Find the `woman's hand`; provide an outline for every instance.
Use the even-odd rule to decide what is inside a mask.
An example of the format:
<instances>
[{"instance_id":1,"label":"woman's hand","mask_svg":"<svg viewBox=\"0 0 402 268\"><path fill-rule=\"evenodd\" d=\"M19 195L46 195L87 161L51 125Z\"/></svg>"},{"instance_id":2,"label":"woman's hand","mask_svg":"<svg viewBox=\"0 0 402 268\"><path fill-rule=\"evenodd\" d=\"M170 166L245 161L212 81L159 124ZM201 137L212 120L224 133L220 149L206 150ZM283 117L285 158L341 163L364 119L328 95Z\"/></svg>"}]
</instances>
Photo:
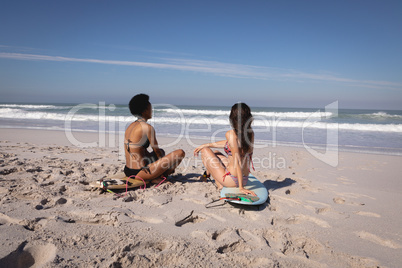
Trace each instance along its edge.
<instances>
[{"instance_id":1,"label":"woman's hand","mask_svg":"<svg viewBox=\"0 0 402 268\"><path fill-rule=\"evenodd\" d=\"M199 152L204 148L207 148L208 146L208 144L204 144L198 147L194 150L194 156L198 156Z\"/></svg>"},{"instance_id":2,"label":"woman's hand","mask_svg":"<svg viewBox=\"0 0 402 268\"><path fill-rule=\"evenodd\" d=\"M240 188L239 186L239 191L244 194L249 194L253 196L257 196L253 191L245 189L246 188Z\"/></svg>"}]
</instances>

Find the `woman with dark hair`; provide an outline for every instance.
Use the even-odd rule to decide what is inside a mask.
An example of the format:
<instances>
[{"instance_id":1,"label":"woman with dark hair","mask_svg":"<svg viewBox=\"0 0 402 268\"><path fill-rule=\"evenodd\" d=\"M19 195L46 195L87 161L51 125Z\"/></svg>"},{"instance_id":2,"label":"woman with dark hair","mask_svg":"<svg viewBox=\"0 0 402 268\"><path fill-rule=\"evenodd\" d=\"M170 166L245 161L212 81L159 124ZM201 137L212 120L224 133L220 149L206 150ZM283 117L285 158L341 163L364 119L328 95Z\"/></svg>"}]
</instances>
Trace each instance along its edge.
<instances>
[{"instance_id":1,"label":"woman with dark hair","mask_svg":"<svg viewBox=\"0 0 402 268\"><path fill-rule=\"evenodd\" d=\"M153 182L158 183L161 176L166 176L174 172L175 169L183 159L185 155L184 151L180 149L172 152L165 156L165 154L163 150L159 148L154 128L146 122L152 118L152 106L149 100L149 96L145 94L138 94L131 99L129 103L129 108L131 113L138 118L138 119L129 125L125 132L125 142L124 140L126 163L124 172L127 177L133 176L137 176L145 180L154 180ZM153 151L150 154L147 149L150 145Z\"/></svg>"},{"instance_id":2,"label":"woman with dark hair","mask_svg":"<svg viewBox=\"0 0 402 268\"><path fill-rule=\"evenodd\" d=\"M226 132L226 140L213 143L204 144L198 147L194 151L195 156L201 151L202 160L207 170L202 177L206 178L212 175L219 189L226 187L238 187L241 193L247 194L256 195L253 191L245 189L244 187L247 183L250 170L250 164L252 164L252 159L254 139L254 133L251 127L253 119L249 106L244 103L237 103L232 106L229 118L232 128L232 129ZM218 151L213 151L209 148L223 148L227 155L226 157Z\"/></svg>"}]
</instances>

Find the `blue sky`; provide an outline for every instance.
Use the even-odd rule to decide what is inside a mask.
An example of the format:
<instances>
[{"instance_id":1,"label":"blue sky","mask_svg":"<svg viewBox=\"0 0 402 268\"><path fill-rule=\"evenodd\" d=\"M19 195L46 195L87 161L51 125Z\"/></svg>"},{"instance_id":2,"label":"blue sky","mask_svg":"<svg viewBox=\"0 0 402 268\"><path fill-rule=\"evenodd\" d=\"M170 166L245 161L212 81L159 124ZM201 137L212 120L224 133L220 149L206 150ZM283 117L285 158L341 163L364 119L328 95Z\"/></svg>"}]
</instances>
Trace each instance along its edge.
<instances>
[{"instance_id":1,"label":"blue sky","mask_svg":"<svg viewBox=\"0 0 402 268\"><path fill-rule=\"evenodd\" d=\"M309 107L320 108L337 100L342 108L402 109L402 1L88 1L2 1L0 12L0 102L72 102L76 103L105 101L109 103L126 104L135 93L148 93L154 103L205 105L229 105L243 100L253 106L278 107Z\"/></svg>"}]
</instances>

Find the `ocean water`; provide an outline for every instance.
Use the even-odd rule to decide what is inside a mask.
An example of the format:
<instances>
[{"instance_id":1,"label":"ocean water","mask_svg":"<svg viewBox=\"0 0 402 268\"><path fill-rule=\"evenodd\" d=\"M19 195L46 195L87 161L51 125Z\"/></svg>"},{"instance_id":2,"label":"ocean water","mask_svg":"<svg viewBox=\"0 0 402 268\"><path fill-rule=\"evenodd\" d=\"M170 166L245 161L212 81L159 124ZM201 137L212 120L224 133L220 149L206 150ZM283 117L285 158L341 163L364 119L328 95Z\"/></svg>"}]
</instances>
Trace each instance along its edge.
<instances>
[{"instance_id":1,"label":"ocean water","mask_svg":"<svg viewBox=\"0 0 402 268\"><path fill-rule=\"evenodd\" d=\"M306 145L324 149L335 147L342 151L368 152L385 154L402 155L402 111L380 110L361 110L337 109L336 104L328 107L313 109L251 107L254 120L252 125L255 132L256 144L267 144L271 146L282 145L301 147ZM25 128L63 130L69 129L79 131L114 133L124 133L125 128L136 119L130 114L127 105L118 105L101 103L83 104L11 104L2 103L0 107L0 128ZM153 104L153 118L148 122L154 126L158 135L164 135L176 137L209 139L213 136L216 141L222 139L230 126L228 118L231 107L193 106L177 106L166 104Z\"/></svg>"}]
</instances>

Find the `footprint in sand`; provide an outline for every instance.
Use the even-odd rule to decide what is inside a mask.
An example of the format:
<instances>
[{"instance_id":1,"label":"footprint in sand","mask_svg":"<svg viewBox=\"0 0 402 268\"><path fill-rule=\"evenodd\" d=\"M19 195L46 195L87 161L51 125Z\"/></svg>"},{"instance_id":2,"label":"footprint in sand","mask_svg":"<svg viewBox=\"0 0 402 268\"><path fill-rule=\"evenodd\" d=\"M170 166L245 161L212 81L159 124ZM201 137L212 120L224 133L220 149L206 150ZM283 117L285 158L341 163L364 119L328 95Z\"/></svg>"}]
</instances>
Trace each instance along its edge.
<instances>
[{"instance_id":1,"label":"footprint in sand","mask_svg":"<svg viewBox=\"0 0 402 268\"><path fill-rule=\"evenodd\" d=\"M376 244L394 249L398 249L402 248L402 246L399 244L391 240L384 239L376 235L363 231L358 232L354 233L361 238L367 240Z\"/></svg>"},{"instance_id":2,"label":"footprint in sand","mask_svg":"<svg viewBox=\"0 0 402 268\"><path fill-rule=\"evenodd\" d=\"M0 187L0 197L1 199L2 195L6 195L9 191L9 189L5 187Z\"/></svg>"},{"instance_id":3,"label":"footprint in sand","mask_svg":"<svg viewBox=\"0 0 402 268\"><path fill-rule=\"evenodd\" d=\"M213 213L209 213L205 212L204 214L216 220L221 222L225 222L227 221L226 218L219 216Z\"/></svg>"},{"instance_id":4,"label":"footprint in sand","mask_svg":"<svg viewBox=\"0 0 402 268\"><path fill-rule=\"evenodd\" d=\"M324 215L327 217L333 218L334 219L339 217L342 213L338 211L333 209L333 207L329 204L326 203L309 200L308 200L305 202L312 204L313 206L306 205L303 207L309 208L317 214L320 215Z\"/></svg>"},{"instance_id":5,"label":"footprint in sand","mask_svg":"<svg viewBox=\"0 0 402 268\"><path fill-rule=\"evenodd\" d=\"M324 207L322 208L316 208L315 210L316 214L323 214L332 210L331 209L330 207Z\"/></svg>"},{"instance_id":6,"label":"footprint in sand","mask_svg":"<svg viewBox=\"0 0 402 268\"><path fill-rule=\"evenodd\" d=\"M282 205L289 206L293 207L303 205L302 202L299 201L295 199L289 198L283 196L279 196L280 195L276 196L272 196L271 199L271 205L275 207L276 210L277 206L278 205ZM278 202L275 202L276 201Z\"/></svg>"},{"instance_id":7,"label":"footprint in sand","mask_svg":"<svg viewBox=\"0 0 402 268\"><path fill-rule=\"evenodd\" d=\"M160 252L165 250L171 246L171 244L170 242L166 240L167 241L142 241L138 243L134 244L129 244L125 246L121 249L121 252L124 252L137 251L141 248L147 250L151 250L154 252Z\"/></svg>"},{"instance_id":8,"label":"footprint in sand","mask_svg":"<svg viewBox=\"0 0 402 268\"><path fill-rule=\"evenodd\" d=\"M326 221L313 217L306 215L302 215L296 215L297 218L303 221L309 221L323 228L330 228L331 226Z\"/></svg>"},{"instance_id":9,"label":"footprint in sand","mask_svg":"<svg viewBox=\"0 0 402 268\"><path fill-rule=\"evenodd\" d=\"M379 218L382 216L376 213L370 212L358 211L356 212L354 213L361 216L373 217L378 218Z\"/></svg>"},{"instance_id":10,"label":"footprint in sand","mask_svg":"<svg viewBox=\"0 0 402 268\"><path fill-rule=\"evenodd\" d=\"M194 198L182 198L182 200L186 202L190 202L201 205L205 205L206 201L205 203L205 200L198 199Z\"/></svg>"},{"instance_id":11,"label":"footprint in sand","mask_svg":"<svg viewBox=\"0 0 402 268\"><path fill-rule=\"evenodd\" d=\"M54 244L38 245L33 245L26 247L28 241L25 241L19 245L17 249L9 254L5 257L0 260L0 267L14 267L18 268L29 267L41 267L55 258L56 254L56 247Z\"/></svg>"},{"instance_id":12,"label":"footprint in sand","mask_svg":"<svg viewBox=\"0 0 402 268\"><path fill-rule=\"evenodd\" d=\"M234 237L238 236L237 231L236 231L229 229L225 229L221 230L217 230L212 233L211 236L210 236L212 240L217 241L221 241L229 238L234 239L232 242L236 241L235 240Z\"/></svg>"},{"instance_id":13,"label":"footprint in sand","mask_svg":"<svg viewBox=\"0 0 402 268\"><path fill-rule=\"evenodd\" d=\"M348 185L357 184L351 180L344 177L340 177L336 179L342 183L343 184Z\"/></svg>"},{"instance_id":14,"label":"footprint in sand","mask_svg":"<svg viewBox=\"0 0 402 268\"><path fill-rule=\"evenodd\" d=\"M325 221L311 216L300 214L298 214L286 219L280 218L273 218L271 222L271 225L275 225L284 223L287 224L299 224L303 223L307 221L311 222L323 228L330 228L331 226Z\"/></svg>"},{"instance_id":15,"label":"footprint in sand","mask_svg":"<svg viewBox=\"0 0 402 268\"><path fill-rule=\"evenodd\" d=\"M345 199L339 197L335 197L334 199L333 197L333 202L337 204L344 204L345 203Z\"/></svg>"},{"instance_id":16,"label":"footprint in sand","mask_svg":"<svg viewBox=\"0 0 402 268\"><path fill-rule=\"evenodd\" d=\"M270 246L266 239L262 236L251 232L246 230L233 228L226 228L222 230L216 230L213 232L204 232L196 231L192 233L193 238L194 237L205 239L212 246L216 246L216 252L220 254L230 253L237 252L249 252L256 249L265 249Z\"/></svg>"},{"instance_id":17,"label":"footprint in sand","mask_svg":"<svg viewBox=\"0 0 402 268\"><path fill-rule=\"evenodd\" d=\"M217 248L216 252L220 254L235 252L248 252L252 250L252 247L248 244L246 239L250 239L251 235L247 235L247 233L241 230L235 229L225 229L223 230L214 232L211 237L213 241L217 241L219 246ZM243 233L244 239L241 233Z\"/></svg>"},{"instance_id":18,"label":"footprint in sand","mask_svg":"<svg viewBox=\"0 0 402 268\"><path fill-rule=\"evenodd\" d=\"M14 218L8 216L2 213L0 213L0 225L9 224L19 224L21 220Z\"/></svg>"},{"instance_id":19,"label":"footprint in sand","mask_svg":"<svg viewBox=\"0 0 402 268\"><path fill-rule=\"evenodd\" d=\"M358 202L354 202L351 200L365 199L376 200L376 198L363 194L354 193L348 192L336 192L336 197L333 198L333 202L337 204L342 204L346 203L349 205L363 206L366 203Z\"/></svg>"},{"instance_id":20,"label":"footprint in sand","mask_svg":"<svg viewBox=\"0 0 402 268\"><path fill-rule=\"evenodd\" d=\"M218 247L217 251L216 252L220 254L222 254L234 252L249 252L252 250L247 244L242 241L237 241L235 242L230 244L226 244L222 246Z\"/></svg>"},{"instance_id":21,"label":"footprint in sand","mask_svg":"<svg viewBox=\"0 0 402 268\"><path fill-rule=\"evenodd\" d=\"M14 224L23 226L26 230L33 231L37 228L41 228L47 224L48 222L48 218L43 217L39 217L31 220L27 219L22 219L22 220L14 218L12 218L4 214L0 213L0 225L9 224Z\"/></svg>"},{"instance_id":22,"label":"footprint in sand","mask_svg":"<svg viewBox=\"0 0 402 268\"><path fill-rule=\"evenodd\" d=\"M121 213L117 212L99 212L97 213L92 211L82 210L72 210L72 211L60 213L62 216L57 216L57 220L60 220L67 223L73 223L91 225L110 225L112 226L118 224L118 218Z\"/></svg>"},{"instance_id":23,"label":"footprint in sand","mask_svg":"<svg viewBox=\"0 0 402 268\"><path fill-rule=\"evenodd\" d=\"M144 222L154 224L160 224L164 222L162 219L156 218L147 217L136 215L132 214L134 215L129 215L130 218L137 220L141 222Z\"/></svg>"},{"instance_id":24,"label":"footprint in sand","mask_svg":"<svg viewBox=\"0 0 402 268\"><path fill-rule=\"evenodd\" d=\"M240 229L238 232L241 238L246 244L255 249L259 248L263 249L264 248L269 247L269 245L265 239L261 236L258 236L246 230L244 230Z\"/></svg>"},{"instance_id":25,"label":"footprint in sand","mask_svg":"<svg viewBox=\"0 0 402 268\"><path fill-rule=\"evenodd\" d=\"M256 221L258 221L261 217L261 216L257 210L259 208L253 207L245 207L247 206L241 207L235 206L229 211L232 213L238 214L241 217L247 220Z\"/></svg>"},{"instance_id":26,"label":"footprint in sand","mask_svg":"<svg viewBox=\"0 0 402 268\"><path fill-rule=\"evenodd\" d=\"M335 204L345 204L346 202L346 200L344 198L340 197L336 197L332 199ZM363 206L365 205L365 203L357 202L352 202L348 201L347 205ZM350 198L354 198L356 197L352 197Z\"/></svg>"},{"instance_id":27,"label":"footprint in sand","mask_svg":"<svg viewBox=\"0 0 402 268\"><path fill-rule=\"evenodd\" d=\"M169 203L172 202L172 197L167 195L162 195L158 196L154 196L150 198L147 199L144 203L145 204L154 207L160 207Z\"/></svg>"}]
</instances>

